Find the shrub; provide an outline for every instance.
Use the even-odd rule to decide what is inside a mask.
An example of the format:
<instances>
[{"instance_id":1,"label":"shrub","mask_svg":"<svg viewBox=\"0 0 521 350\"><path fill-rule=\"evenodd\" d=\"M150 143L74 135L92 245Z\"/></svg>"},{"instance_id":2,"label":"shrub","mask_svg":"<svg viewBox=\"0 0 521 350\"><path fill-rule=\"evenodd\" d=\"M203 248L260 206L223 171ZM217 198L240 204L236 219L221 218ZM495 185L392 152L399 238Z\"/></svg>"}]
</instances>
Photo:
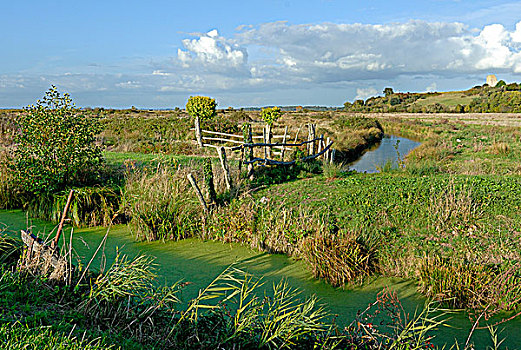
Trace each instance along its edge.
<instances>
[{"instance_id":1,"label":"shrub","mask_svg":"<svg viewBox=\"0 0 521 350\"><path fill-rule=\"evenodd\" d=\"M189 115L195 118L198 118L202 120L207 120L211 119L216 116L216 108L217 104L215 100L209 97L201 96L190 96L190 97L186 105L186 109Z\"/></svg>"},{"instance_id":2,"label":"shrub","mask_svg":"<svg viewBox=\"0 0 521 350\"><path fill-rule=\"evenodd\" d=\"M261 111L261 116L264 121L270 126L279 119L281 115L281 111L279 107L275 107L271 108L263 108Z\"/></svg>"},{"instance_id":3,"label":"shrub","mask_svg":"<svg viewBox=\"0 0 521 350\"><path fill-rule=\"evenodd\" d=\"M94 144L96 134L100 131L98 120L81 114L74 106L68 94L60 95L56 87L52 86L46 93L42 100L38 100L36 104L27 107L25 113L20 114L17 124L19 131L15 139L16 145L13 166L15 181L26 191L37 194L44 193L52 193L62 190L71 185L80 185L91 182L98 172L102 163L101 149Z\"/></svg>"}]
</instances>

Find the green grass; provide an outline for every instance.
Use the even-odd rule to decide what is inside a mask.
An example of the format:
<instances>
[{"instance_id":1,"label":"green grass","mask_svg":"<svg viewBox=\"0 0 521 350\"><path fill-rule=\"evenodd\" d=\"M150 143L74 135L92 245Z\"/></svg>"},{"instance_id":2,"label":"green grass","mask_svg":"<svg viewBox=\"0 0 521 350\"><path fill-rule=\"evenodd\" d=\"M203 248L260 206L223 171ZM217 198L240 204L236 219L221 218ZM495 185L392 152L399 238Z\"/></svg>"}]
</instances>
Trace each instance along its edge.
<instances>
[{"instance_id":1,"label":"green grass","mask_svg":"<svg viewBox=\"0 0 521 350\"><path fill-rule=\"evenodd\" d=\"M469 96L462 93L456 92L452 92L448 93L443 93L440 95L434 96L430 96L424 99L417 100L414 104L421 106L425 106L437 103L448 106L465 105L469 104L473 100L477 97L475 96Z\"/></svg>"},{"instance_id":2,"label":"green grass","mask_svg":"<svg viewBox=\"0 0 521 350\"><path fill-rule=\"evenodd\" d=\"M204 157L166 154L143 153L131 152L124 152L104 151L103 155L107 163L111 165L120 166L136 164L148 164L152 166L165 162L170 163L176 163L185 165L194 162L202 162Z\"/></svg>"}]
</instances>

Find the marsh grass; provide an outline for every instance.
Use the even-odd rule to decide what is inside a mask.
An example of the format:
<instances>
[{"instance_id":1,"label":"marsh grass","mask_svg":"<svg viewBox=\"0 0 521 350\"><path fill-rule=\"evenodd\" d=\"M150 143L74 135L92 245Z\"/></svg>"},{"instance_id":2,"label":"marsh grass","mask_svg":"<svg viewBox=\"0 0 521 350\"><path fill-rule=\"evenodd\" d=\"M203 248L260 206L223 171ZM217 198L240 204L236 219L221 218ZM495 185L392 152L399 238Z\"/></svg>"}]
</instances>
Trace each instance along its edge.
<instances>
[{"instance_id":1,"label":"marsh grass","mask_svg":"<svg viewBox=\"0 0 521 350\"><path fill-rule=\"evenodd\" d=\"M360 277L368 276L375 272L376 266L375 252L370 251L363 243L362 240L352 235L317 234L305 240L303 246L303 256L309 265L312 272L315 277L325 279L334 286L343 286L360 280Z\"/></svg>"},{"instance_id":2,"label":"marsh grass","mask_svg":"<svg viewBox=\"0 0 521 350\"><path fill-rule=\"evenodd\" d=\"M435 299L448 301L454 307L465 307L478 312L484 310L487 319L500 311L518 310L518 305L521 300L521 280L519 274L519 263L508 266L485 265L453 258L426 257L421 261L419 290L427 296Z\"/></svg>"},{"instance_id":3,"label":"marsh grass","mask_svg":"<svg viewBox=\"0 0 521 350\"><path fill-rule=\"evenodd\" d=\"M346 164L342 163L338 163L326 161L323 161L322 166L322 172L324 176L325 177L329 179L341 178L341 177L345 175L348 170L348 166Z\"/></svg>"},{"instance_id":4,"label":"marsh grass","mask_svg":"<svg viewBox=\"0 0 521 350\"><path fill-rule=\"evenodd\" d=\"M510 152L510 148L508 144L505 142L498 142L494 141L490 147L489 146L488 152L495 155L506 155Z\"/></svg>"},{"instance_id":5,"label":"marsh grass","mask_svg":"<svg viewBox=\"0 0 521 350\"><path fill-rule=\"evenodd\" d=\"M75 226L108 226L117 216L120 204L120 196L119 189L115 189L108 186L94 186L90 187L83 187L73 188L74 192L71 203L68 216ZM55 222L59 221L66 203L69 190L53 194L42 194L35 196L30 196L25 203L24 206L29 216Z\"/></svg>"},{"instance_id":6,"label":"marsh grass","mask_svg":"<svg viewBox=\"0 0 521 350\"><path fill-rule=\"evenodd\" d=\"M93 350L116 349L120 348L113 345L108 345L101 339L86 340L58 332L47 326L33 327L29 327L20 323L4 324L0 325L0 337L3 341L0 344L0 349L10 350L35 349L70 350Z\"/></svg>"},{"instance_id":7,"label":"marsh grass","mask_svg":"<svg viewBox=\"0 0 521 350\"><path fill-rule=\"evenodd\" d=\"M187 179L188 169L174 168L160 166L155 170L141 170L129 174L127 180L123 195L123 211L130 219L130 224L137 238L141 240L162 240L169 239L176 240L196 235L200 232L201 219L203 212Z\"/></svg>"}]
</instances>

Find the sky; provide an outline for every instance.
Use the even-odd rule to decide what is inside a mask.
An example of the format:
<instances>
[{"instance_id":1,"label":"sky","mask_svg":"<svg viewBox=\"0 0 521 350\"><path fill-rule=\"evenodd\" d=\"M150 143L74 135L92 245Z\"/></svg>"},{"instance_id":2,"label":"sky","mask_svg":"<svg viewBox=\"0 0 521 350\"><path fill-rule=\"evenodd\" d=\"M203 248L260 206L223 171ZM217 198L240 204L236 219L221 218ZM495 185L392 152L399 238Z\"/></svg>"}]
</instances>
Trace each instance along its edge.
<instances>
[{"instance_id":1,"label":"sky","mask_svg":"<svg viewBox=\"0 0 521 350\"><path fill-rule=\"evenodd\" d=\"M248 0L134 1L107 0L73 1L16 1L0 0L0 108L16 108L34 104L52 84L70 95L79 107L146 108L183 108L190 95L211 96L217 100L219 108L276 105L309 105L340 106L345 102L381 94L385 86L403 92L445 91L466 89L485 82L486 75L493 74L507 82L521 81L521 1L443 0L418 1L274 0L252 1Z\"/></svg>"}]
</instances>

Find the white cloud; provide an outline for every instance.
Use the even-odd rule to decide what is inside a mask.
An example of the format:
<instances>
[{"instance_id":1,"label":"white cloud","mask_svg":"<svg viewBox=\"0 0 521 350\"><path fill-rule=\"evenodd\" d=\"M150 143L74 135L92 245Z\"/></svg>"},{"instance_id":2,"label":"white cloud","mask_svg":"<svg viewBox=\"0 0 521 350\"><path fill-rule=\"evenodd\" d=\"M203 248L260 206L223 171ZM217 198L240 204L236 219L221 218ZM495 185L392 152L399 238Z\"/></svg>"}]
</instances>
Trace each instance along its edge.
<instances>
[{"instance_id":1,"label":"white cloud","mask_svg":"<svg viewBox=\"0 0 521 350\"><path fill-rule=\"evenodd\" d=\"M247 53L246 49L240 47L232 40L219 36L219 32L215 29L207 33L200 35L198 39L186 39L182 41L185 50L178 49L177 56L185 67L195 63L196 64L219 65L229 67L239 67L247 63Z\"/></svg>"},{"instance_id":2,"label":"white cloud","mask_svg":"<svg viewBox=\"0 0 521 350\"><path fill-rule=\"evenodd\" d=\"M278 51L276 61L291 62L279 69L293 68L286 73L299 74L310 78L316 83L394 77L405 74L448 74L475 73L495 69L518 72L521 67L521 58L517 43L521 41L521 21L516 27L515 31L510 32L499 24L489 25L478 31L470 29L461 23L435 23L420 21L412 21L405 23L397 23L381 25L363 24L340 24L326 23L318 25L291 25L284 22L267 23L256 27L247 27L237 34L237 40L245 47L256 45Z\"/></svg>"},{"instance_id":3,"label":"white cloud","mask_svg":"<svg viewBox=\"0 0 521 350\"><path fill-rule=\"evenodd\" d=\"M152 75L163 76L170 76L171 74L172 73L168 73L160 70L154 70L152 73Z\"/></svg>"},{"instance_id":4,"label":"white cloud","mask_svg":"<svg viewBox=\"0 0 521 350\"><path fill-rule=\"evenodd\" d=\"M215 96L222 94L237 95L239 100L248 95L273 104L291 100L287 96L295 94L294 104L319 104L321 98L330 102L333 93L345 99L336 103L340 106L346 99L371 97L379 93L386 86L394 86L406 91L450 89L454 81L465 81L465 85L458 87L472 86L484 80L487 74L493 73L503 80L521 73L521 21L513 29L500 24L492 24L476 30L461 23L439 23L420 21L411 21L406 23L376 24L339 24L329 23L294 25L283 22L276 22L242 27L231 37L223 37L216 29L182 40L182 47L172 53L173 57L122 60L93 73L92 68L61 67L45 74L0 76L0 99L9 100L5 92L23 90L38 96L52 83L71 93L88 93L102 91L116 100L124 89L126 98L157 98L161 96L186 95L203 93ZM298 100L309 92L310 101ZM275 96L277 100L267 101L265 96Z\"/></svg>"},{"instance_id":5,"label":"white cloud","mask_svg":"<svg viewBox=\"0 0 521 350\"><path fill-rule=\"evenodd\" d=\"M433 92L437 91L437 86L436 82L431 83L430 85L425 88L425 92Z\"/></svg>"},{"instance_id":6,"label":"white cloud","mask_svg":"<svg viewBox=\"0 0 521 350\"><path fill-rule=\"evenodd\" d=\"M364 101L370 97L372 97L378 95L378 90L374 89L376 88L369 87L371 88L358 88L356 91L357 95L356 95L355 99L359 99L364 100Z\"/></svg>"}]
</instances>

